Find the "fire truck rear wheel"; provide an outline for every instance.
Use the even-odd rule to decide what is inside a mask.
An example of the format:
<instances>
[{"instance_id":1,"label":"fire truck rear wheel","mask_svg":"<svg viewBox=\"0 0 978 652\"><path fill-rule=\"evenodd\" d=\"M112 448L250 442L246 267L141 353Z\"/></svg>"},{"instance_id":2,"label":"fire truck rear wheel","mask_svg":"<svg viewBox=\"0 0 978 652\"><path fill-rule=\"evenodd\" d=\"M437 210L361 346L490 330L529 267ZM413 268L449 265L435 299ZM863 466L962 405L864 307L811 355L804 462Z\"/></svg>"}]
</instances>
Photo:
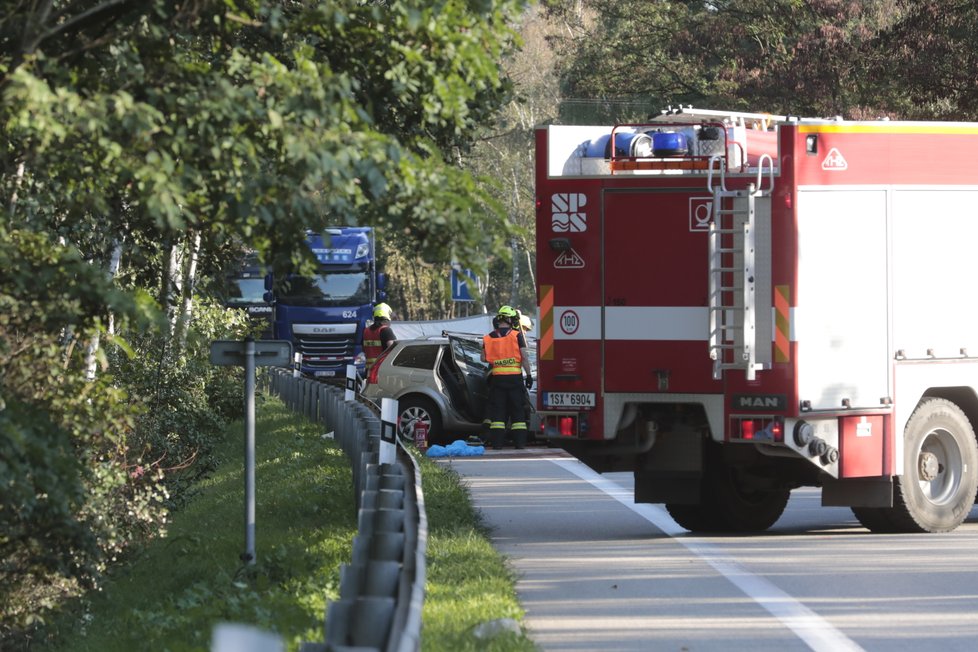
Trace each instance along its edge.
<instances>
[{"instance_id":1,"label":"fire truck rear wheel","mask_svg":"<svg viewBox=\"0 0 978 652\"><path fill-rule=\"evenodd\" d=\"M664 505L670 515L681 527L694 532L755 532L767 530L779 519L786 507L790 494L789 489L763 489L746 487L736 469L726 467L717 461L710 464L710 474L704 484L701 503L696 505L672 504Z\"/></svg>"},{"instance_id":2,"label":"fire truck rear wheel","mask_svg":"<svg viewBox=\"0 0 978 652\"><path fill-rule=\"evenodd\" d=\"M953 530L964 521L974 503L978 481L978 448L973 427L964 412L956 405L944 399L931 398L923 400L908 421L905 433L903 475L895 478L894 505L888 516L901 531L914 532L945 532Z\"/></svg>"},{"instance_id":3,"label":"fire truck rear wheel","mask_svg":"<svg viewBox=\"0 0 978 652\"><path fill-rule=\"evenodd\" d=\"M715 505L711 504L698 504L692 505L667 503L665 506L668 513L678 525L692 532L715 532L724 530L723 526Z\"/></svg>"},{"instance_id":4,"label":"fire truck rear wheel","mask_svg":"<svg viewBox=\"0 0 978 652\"><path fill-rule=\"evenodd\" d=\"M778 520L785 510L790 494L790 489L759 489L745 486L735 469L719 469L715 475L715 503L725 531L738 532L753 532L767 530Z\"/></svg>"}]
</instances>

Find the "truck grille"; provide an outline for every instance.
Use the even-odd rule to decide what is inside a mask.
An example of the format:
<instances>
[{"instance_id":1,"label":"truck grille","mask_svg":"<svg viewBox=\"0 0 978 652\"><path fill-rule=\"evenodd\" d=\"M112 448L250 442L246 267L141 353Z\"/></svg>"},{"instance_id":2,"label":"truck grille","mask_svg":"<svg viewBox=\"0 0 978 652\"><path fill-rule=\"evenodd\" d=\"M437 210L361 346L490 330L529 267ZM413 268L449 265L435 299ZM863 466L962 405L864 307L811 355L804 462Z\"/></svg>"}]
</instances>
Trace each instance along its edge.
<instances>
[{"instance_id":1,"label":"truck grille","mask_svg":"<svg viewBox=\"0 0 978 652\"><path fill-rule=\"evenodd\" d=\"M353 359L354 355L354 338L348 335L329 335L325 336L309 335L297 335L295 339L298 352L303 353L303 366L317 369L334 368ZM319 360L309 360L310 356L314 358L324 358Z\"/></svg>"}]
</instances>

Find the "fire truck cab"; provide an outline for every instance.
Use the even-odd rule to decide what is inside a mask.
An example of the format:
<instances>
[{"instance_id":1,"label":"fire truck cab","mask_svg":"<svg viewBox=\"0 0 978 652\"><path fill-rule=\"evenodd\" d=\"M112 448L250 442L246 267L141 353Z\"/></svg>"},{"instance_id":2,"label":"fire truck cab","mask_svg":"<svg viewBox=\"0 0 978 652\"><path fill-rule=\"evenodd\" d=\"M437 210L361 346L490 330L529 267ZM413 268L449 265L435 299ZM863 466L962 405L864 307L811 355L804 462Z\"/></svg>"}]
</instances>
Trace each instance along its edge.
<instances>
[{"instance_id":1,"label":"fire truck cab","mask_svg":"<svg viewBox=\"0 0 978 652\"><path fill-rule=\"evenodd\" d=\"M978 123L825 120L678 107L644 124L542 127L536 132L537 255L539 293L538 406L546 437L598 471L634 471L636 502L663 503L677 523L693 531L758 531L775 524L795 487L821 486L823 505L848 505L862 524L875 532L954 530L968 515L978 490L978 448L972 423L978 423L978 304L971 291L978 267Z\"/></svg>"}]
</instances>

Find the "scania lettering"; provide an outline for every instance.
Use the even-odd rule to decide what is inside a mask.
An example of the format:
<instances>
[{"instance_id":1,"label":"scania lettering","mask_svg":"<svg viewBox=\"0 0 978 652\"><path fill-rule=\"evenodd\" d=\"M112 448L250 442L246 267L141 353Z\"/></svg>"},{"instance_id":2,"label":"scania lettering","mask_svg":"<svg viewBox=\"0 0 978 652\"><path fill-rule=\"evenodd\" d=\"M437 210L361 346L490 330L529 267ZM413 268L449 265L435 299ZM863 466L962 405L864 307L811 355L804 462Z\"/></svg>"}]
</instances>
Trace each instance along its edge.
<instances>
[{"instance_id":1,"label":"scania lettering","mask_svg":"<svg viewBox=\"0 0 978 652\"><path fill-rule=\"evenodd\" d=\"M347 364L355 364L361 372L366 364L361 344L363 328L372 320L372 305L384 297L386 278L376 268L374 231L368 227L327 228L323 233L308 233L306 242L318 262L318 273L313 276L290 275L281 279L266 278L266 287L274 301L274 330L276 339L287 339L293 343L293 350L301 356L300 371L307 376L326 379L345 376Z\"/></svg>"},{"instance_id":2,"label":"scania lettering","mask_svg":"<svg viewBox=\"0 0 978 652\"><path fill-rule=\"evenodd\" d=\"M265 299L265 273L258 261L256 253L247 252L238 268L227 277L225 307L240 309L245 311L252 323L259 327L262 339L269 339L272 335L272 306Z\"/></svg>"},{"instance_id":3,"label":"scania lettering","mask_svg":"<svg viewBox=\"0 0 978 652\"><path fill-rule=\"evenodd\" d=\"M955 529L969 514L978 489L978 306L972 287L978 238L978 123L825 120L687 108L667 110L647 124L543 127L536 132L537 253L540 329L538 344L538 406L546 437L600 472L633 471L636 502L663 503L678 524L695 531L759 531L777 522L794 487L820 487L823 505L849 506L862 525L875 532L941 532Z\"/></svg>"}]
</instances>

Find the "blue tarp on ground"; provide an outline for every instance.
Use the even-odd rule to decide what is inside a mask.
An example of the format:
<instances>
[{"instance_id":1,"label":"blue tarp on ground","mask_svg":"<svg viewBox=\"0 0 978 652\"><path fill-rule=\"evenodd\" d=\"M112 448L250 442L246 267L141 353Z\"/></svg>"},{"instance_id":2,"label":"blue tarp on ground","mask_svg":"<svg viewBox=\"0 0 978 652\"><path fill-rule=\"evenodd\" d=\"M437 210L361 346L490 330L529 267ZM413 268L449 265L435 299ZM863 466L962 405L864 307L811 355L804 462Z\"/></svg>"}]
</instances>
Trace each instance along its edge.
<instances>
[{"instance_id":1,"label":"blue tarp on ground","mask_svg":"<svg viewBox=\"0 0 978 652\"><path fill-rule=\"evenodd\" d=\"M433 457L476 456L483 455L485 451L485 447L480 445L473 446L468 444L463 440L456 440L447 446L435 445L430 446L427 450L427 457Z\"/></svg>"}]
</instances>

